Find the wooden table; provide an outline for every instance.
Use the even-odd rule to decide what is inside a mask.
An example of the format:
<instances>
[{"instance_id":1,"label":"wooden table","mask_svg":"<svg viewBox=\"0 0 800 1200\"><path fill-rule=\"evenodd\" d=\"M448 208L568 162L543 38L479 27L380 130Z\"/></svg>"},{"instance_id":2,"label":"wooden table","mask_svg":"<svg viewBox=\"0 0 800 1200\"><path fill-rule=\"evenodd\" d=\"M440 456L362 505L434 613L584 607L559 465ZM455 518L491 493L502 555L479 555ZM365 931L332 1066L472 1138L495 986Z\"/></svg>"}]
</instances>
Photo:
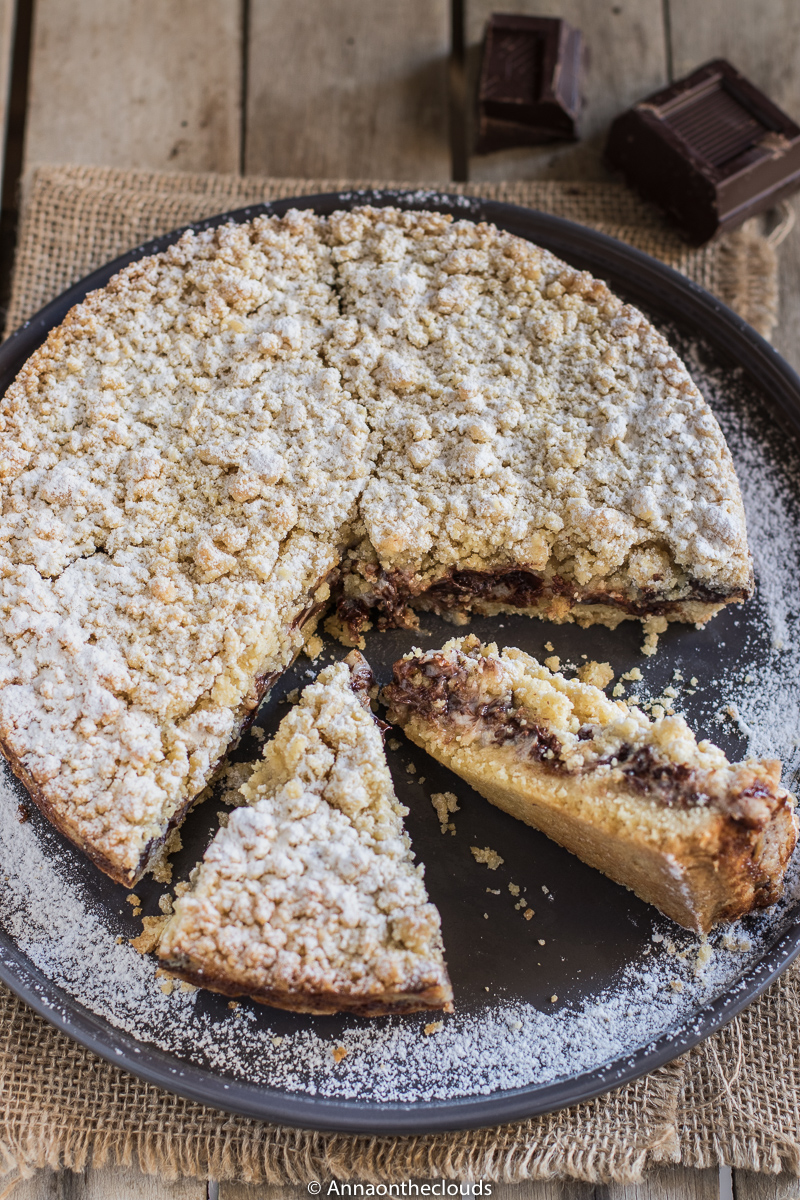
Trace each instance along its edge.
<instances>
[{"instance_id":1,"label":"wooden table","mask_svg":"<svg viewBox=\"0 0 800 1200\"><path fill-rule=\"evenodd\" d=\"M800 117L800 0L428 0L0 0L0 122L7 127L0 248L0 298L12 258L15 198L24 175L39 164L76 163L178 171L240 172L278 176L413 180L606 179L600 153L609 119L638 98L714 56L726 55L796 119ZM583 140L579 144L508 151L482 157L474 155L471 107L483 24L492 9L563 16L584 30L591 53ZM496 1200L633 1200L800 1197L800 1181L728 1171L660 1170L637 1186L544 1183L494 1186ZM278 1196L305 1197L308 1191L186 1181L166 1182L133 1171L97 1170L82 1176L45 1172L17 1186L13 1200L43 1200L47 1197L117 1200L277 1200ZM781 318L774 342L794 366L800 366L800 223L781 248Z\"/></svg>"}]
</instances>

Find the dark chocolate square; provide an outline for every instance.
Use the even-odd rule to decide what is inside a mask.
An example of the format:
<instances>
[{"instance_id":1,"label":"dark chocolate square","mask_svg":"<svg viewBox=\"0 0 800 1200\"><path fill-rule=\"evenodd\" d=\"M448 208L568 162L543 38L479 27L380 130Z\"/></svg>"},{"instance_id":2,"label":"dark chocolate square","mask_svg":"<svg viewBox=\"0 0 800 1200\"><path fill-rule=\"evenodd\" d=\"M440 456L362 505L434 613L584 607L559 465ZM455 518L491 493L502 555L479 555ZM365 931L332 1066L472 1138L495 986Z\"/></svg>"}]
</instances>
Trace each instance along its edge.
<instances>
[{"instance_id":1,"label":"dark chocolate square","mask_svg":"<svg viewBox=\"0 0 800 1200\"><path fill-rule=\"evenodd\" d=\"M709 62L686 78L650 96L617 118L611 126L605 154L610 164L622 170L630 184L673 216L694 243L702 243L724 230L734 228L750 216L768 208L800 186L800 127L729 63L722 59Z\"/></svg>"},{"instance_id":2,"label":"dark chocolate square","mask_svg":"<svg viewBox=\"0 0 800 1200\"><path fill-rule=\"evenodd\" d=\"M484 153L511 146L539 144L560 140L576 140L584 41L580 32L561 19L492 14L487 24L478 90L478 124L477 153Z\"/></svg>"}]
</instances>

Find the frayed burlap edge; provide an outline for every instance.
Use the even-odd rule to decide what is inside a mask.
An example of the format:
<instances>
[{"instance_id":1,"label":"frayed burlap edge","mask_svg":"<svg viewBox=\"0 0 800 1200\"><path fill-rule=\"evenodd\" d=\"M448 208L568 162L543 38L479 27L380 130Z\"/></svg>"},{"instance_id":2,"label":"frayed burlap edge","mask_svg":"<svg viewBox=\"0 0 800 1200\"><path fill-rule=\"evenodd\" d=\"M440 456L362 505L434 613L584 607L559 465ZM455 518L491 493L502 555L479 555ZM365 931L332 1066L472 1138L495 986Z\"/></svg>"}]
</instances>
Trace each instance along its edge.
<instances>
[{"instance_id":1,"label":"frayed burlap edge","mask_svg":"<svg viewBox=\"0 0 800 1200\"><path fill-rule=\"evenodd\" d=\"M347 1136L283 1128L219 1112L158 1089L131 1076L70 1041L8 992L0 987L0 1171L28 1174L39 1168L84 1170L88 1167L138 1165L143 1171L169 1177L190 1176L258 1183L289 1184L329 1178L390 1182L410 1177L493 1180L510 1182L559 1176L598 1182L638 1180L650 1164L678 1161L677 1113L686 1067L683 1059L595 1100L549 1115L496 1128L404 1138Z\"/></svg>"},{"instance_id":2,"label":"frayed burlap edge","mask_svg":"<svg viewBox=\"0 0 800 1200\"><path fill-rule=\"evenodd\" d=\"M725 1030L679 1061L594 1101L547 1116L497 1128L413 1138L373 1138L314 1133L261 1124L194 1104L137 1080L75 1045L0 987L0 1170L29 1174L41 1167L130 1166L168 1177L191 1176L285 1185L332 1177L390 1182L410 1176L509 1181L569 1177L595 1183L636 1181L652 1164L672 1162L701 1167L724 1163L759 1171L800 1170L799 976L793 971ZM375 186L374 181L245 179L210 175L164 175L100 168L49 168L38 171L27 188L8 326L13 328L66 286L128 248L186 222L261 200L357 186ZM620 185L544 183L448 185L449 189L533 206L596 227L663 259L721 297L764 333L770 333L777 307L775 254L754 223L700 251L687 247L652 210Z\"/></svg>"},{"instance_id":3,"label":"frayed burlap edge","mask_svg":"<svg viewBox=\"0 0 800 1200\"><path fill-rule=\"evenodd\" d=\"M221 175L184 175L86 167L50 167L37 170L27 183L6 329L9 333L51 298L98 266L134 246L188 222L264 200L358 187L410 187L398 182L256 178ZM775 251L753 220L740 230L699 249L687 246L678 232L665 225L659 213L620 183L529 182L442 185L449 191L492 198L539 209L585 224L626 242L658 258L700 283L737 311L764 336L769 336L777 320L777 268Z\"/></svg>"}]
</instances>

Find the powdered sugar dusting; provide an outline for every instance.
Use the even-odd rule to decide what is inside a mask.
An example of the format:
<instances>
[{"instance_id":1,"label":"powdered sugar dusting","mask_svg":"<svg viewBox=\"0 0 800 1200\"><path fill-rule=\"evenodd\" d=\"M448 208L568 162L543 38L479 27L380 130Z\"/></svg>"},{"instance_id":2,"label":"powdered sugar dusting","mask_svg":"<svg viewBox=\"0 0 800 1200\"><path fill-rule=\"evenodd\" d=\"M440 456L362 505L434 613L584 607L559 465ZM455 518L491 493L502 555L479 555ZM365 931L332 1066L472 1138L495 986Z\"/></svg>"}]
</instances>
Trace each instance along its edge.
<instances>
[{"instance_id":1,"label":"powdered sugar dusting","mask_svg":"<svg viewBox=\"0 0 800 1200\"><path fill-rule=\"evenodd\" d=\"M488 1095L500 1090L542 1085L612 1064L677 1028L676 1054L704 1004L740 988L743 974L774 946L800 898L800 866L796 857L788 873L785 898L778 907L716 932L704 943L650 910L639 953L612 976L582 984L578 970L572 995L558 1001L544 965L538 1003L489 993L484 1002L461 1001L456 980L456 1012L426 1036L427 1015L375 1020L289 1017L244 1001L235 1008L201 991L162 991L155 960L138 955L121 935L130 936L131 914L98 901L91 869L35 815L23 823L18 817L22 790L6 772L0 785L0 900L5 928L18 947L51 982L115 1027L188 1063L222 1075L307 1096L357 1098L365 1102L402 1102ZM786 460L785 441L749 410L744 383L705 367L700 349L684 351L719 415L737 465L747 512L759 587L757 599L736 618L748 627L742 650L721 659L716 678L696 680L683 661L667 700L678 709L685 705L701 733L718 729L754 754L781 756L786 764L785 782L791 784L800 762L800 616L796 599L796 564L800 559L799 483ZM569 931L559 926L559 881L544 876L527 892L538 913L529 923L514 909L506 878L487 877L496 889L486 896L486 869L470 860L469 844L486 845L490 835L475 826L461 785L458 835L441 840L436 814L424 800L440 845L462 851L477 879L480 906L495 904L492 920L515 921L526 931L543 918L551 923L524 945L550 947ZM640 660L644 679L612 663L631 695L656 703L658 671L672 678L678 655L708 635L721 639L722 616L704 634L672 628L654 660ZM536 636L553 638L565 664L572 653L565 640L581 633L539 626ZM494 623L498 640L508 635L507 621ZM432 777L430 791L448 786L445 777Z\"/></svg>"}]
</instances>

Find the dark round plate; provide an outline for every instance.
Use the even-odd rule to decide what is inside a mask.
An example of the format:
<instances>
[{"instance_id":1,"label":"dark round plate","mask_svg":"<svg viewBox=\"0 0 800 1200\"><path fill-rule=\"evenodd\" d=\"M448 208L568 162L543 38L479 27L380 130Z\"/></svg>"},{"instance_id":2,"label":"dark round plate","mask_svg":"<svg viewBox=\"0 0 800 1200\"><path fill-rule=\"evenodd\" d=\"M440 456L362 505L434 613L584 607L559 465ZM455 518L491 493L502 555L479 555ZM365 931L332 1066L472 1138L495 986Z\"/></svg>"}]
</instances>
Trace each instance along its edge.
<instances>
[{"instance_id":1,"label":"dark round plate","mask_svg":"<svg viewBox=\"0 0 800 1200\"><path fill-rule=\"evenodd\" d=\"M388 753L399 796L411 811L407 822L433 898L440 908L458 1013L479 1023L496 1008L521 1003L543 1014L563 1013L560 1028L569 1032L572 1012L616 986L630 969L644 969L671 939L687 947L693 940L659 914L540 835L499 812L399 737ZM438 1097L421 1086L418 1099L381 1099L373 1095L327 1095L247 1077L247 1067L214 1066L197 1046L167 1049L127 1033L83 994L34 962L6 909L0 931L0 979L56 1027L105 1058L150 1082L206 1104L282 1124L351 1132L407 1134L491 1125L557 1109L596 1095L661 1066L724 1024L772 982L800 952L800 905L792 900L768 915L749 918L755 951L736 959L699 998L635 1042L570 1071L548 1070L523 1086L499 1088L496 1079L483 1091ZM606 280L617 293L641 307L714 381L725 431L736 429L746 445L766 446L789 502L797 507L800 421L800 380L774 350L733 312L688 279L627 245L564 220L515 206L431 192L368 192L309 196L241 209L191 226L195 230L306 206L322 214L363 203L433 208L469 220L486 220L551 250L569 262ZM743 609L721 613L705 630L671 626L654 660L640 657L640 626L627 622L615 630L554 626L520 617L477 619L470 626L478 635L546 656L551 641L562 660L608 659L619 673L639 665L648 694L657 696L679 670L685 680L702 675L708 686L681 692L681 707L696 728L739 757L747 743L736 724L714 725L714 715L729 696L736 671L771 658L766 607L759 596ZM44 308L0 347L0 386L5 390L27 358L74 304L130 262L166 248L182 230L139 247L85 278ZM32 812L29 827L44 855L67 864L73 884L112 934L129 938L141 930L124 903L125 895ZM262 1009L245 1001L250 1027L284 1037L311 1032L335 1042L364 1032L369 1023L352 1018L316 1018ZM456 631L426 614L420 631L368 635L367 654L381 682L388 678L392 662L414 644L438 645ZM214 832L216 804L208 803L191 814L184 828L184 848L175 861L177 879L186 876ZM286 691L307 681L308 660L302 660L280 682L258 716L263 730L275 729ZM429 794L452 788L460 798L456 837L442 836ZM209 1027L232 1020L224 998L199 992L195 1005ZM492 874L468 853L471 844L497 849L505 863ZM160 887L149 879L136 888L145 912L156 913ZM515 880L536 911L527 922L507 891ZM238 749L237 758L256 755L253 739ZM326 641L326 652L341 657L342 647ZM720 680L721 661L734 667Z\"/></svg>"}]
</instances>

